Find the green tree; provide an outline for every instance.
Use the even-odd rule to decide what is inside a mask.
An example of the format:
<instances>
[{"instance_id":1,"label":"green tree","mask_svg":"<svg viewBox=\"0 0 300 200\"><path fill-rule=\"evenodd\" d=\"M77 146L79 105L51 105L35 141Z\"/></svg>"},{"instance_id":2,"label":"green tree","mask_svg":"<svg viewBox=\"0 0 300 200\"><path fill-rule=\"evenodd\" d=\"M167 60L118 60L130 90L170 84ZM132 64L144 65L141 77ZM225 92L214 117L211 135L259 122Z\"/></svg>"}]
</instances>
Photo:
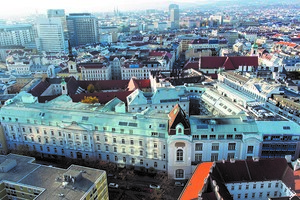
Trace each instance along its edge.
<instances>
[{"instance_id":1,"label":"green tree","mask_svg":"<svg viewBox=\"0 0 300 200\"><path fill-rule=\"evenodd\" d=\"M89 93L93 93L95 90L95 88L93 84L89 84L87 88L87 90Z\"/></svg>"},{"instance_id":2,"label":"green tree","mask_svg":"<svg viewBox=\"0 0 300 200\"><path fill-rule=\"evenodd\" d=\"M90 96L86 97L88 96L84 96L84 99L80 101L83 103L90 103L88 104L95 103L99 103L99 99L96 97Z\"/></svg>"}]
</instances>

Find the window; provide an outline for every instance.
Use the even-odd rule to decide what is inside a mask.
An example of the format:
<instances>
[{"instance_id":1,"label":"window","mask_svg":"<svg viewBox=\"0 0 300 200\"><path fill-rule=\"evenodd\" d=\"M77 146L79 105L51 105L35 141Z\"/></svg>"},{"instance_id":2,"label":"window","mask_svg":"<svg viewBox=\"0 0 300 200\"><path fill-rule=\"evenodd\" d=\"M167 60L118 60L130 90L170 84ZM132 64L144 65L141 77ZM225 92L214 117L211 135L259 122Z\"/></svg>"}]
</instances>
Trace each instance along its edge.
<instances>
[{"instance_id":1,"label":"window","mask_svg":"<svg viewBox=\"0 0 300 200\"><path fill-rule=\"evenodd\" d=\"M144 151L140 150L140 156L143 156L143 152Z\"/></svg>"},{"instance_id":2,"label":"window","mask_svg":"<svg viewBox=\"0 0 300 200\"><path fill-rule=\"evenodd\" d=\"M158 136L158 132L151 132L151 136Z\"/></svg>"},{"instance_id":3,"label":"window","mask_svg":"<svg viewBox=\"0 0 300 200\"><path fill-rule=\"evenodd\" d=\"M252 198L255 198L255 193L252 193Z\"/></svg>"},{"instance_id":4,"label":"window","mask_svg":"<svg viewBox=\"0 0 300 200\"><path fill-rule=\"evenodd\" d=\"M213 161L217 161L218 159L218 153L212 153L211 155L211 159L212 163Z\"/></svg>"},{"instance_id":5,"label":"window","mask_svg":"<svg viewBox=\"0 0 300 200\"><path fill-rule=\"evenodd\" d=\"M241 198L241 194L238 194L237 198L240 199Z\"/></svg>"},{"instance_id":6,"label":"window","mask_svg":"<svg viewBox=\"0 0 300 200\"><path fill-rule=\"evenodd\" d=\"M122 148L122 153L126 153L126 152L125 148Z\"/></svg>"},{"instance_id":7,"label":"window","mask_svg":"<svg viewBox=\"0 0 300 200\"><path fill-rule=\"evenodd\" d=\"M47 131L45 130L44 129L44 134L47 135Z\"/></svg>"},{"instance_id":8,"label":"window","mask_svg":"<svg viewBox=\"0 0 300 200\"><path fill-rule=\"evenodd\" d=\"M154 166L156 169L157 165L157 162L154 162Z\"/></svg>"},{"instance_id":9,"label":"window","mask_svg":"<svg viewBox=\"0 0 300 200\"><path fill-rule=\"evenodd\" d=\"M156 158L157 158L157 152L154 152L154 153L153 157Z\"/></svg>"},{"instance_id":10,"label":"window","mask_svg":"<svg viewBox=\"0 0 300 200\"><path fill-rule=\"evenodd\" d=\"M122 144L125 144L125 139L122 139Z\"/></svg>"},{"instance_id":11,"label":"window","mask_svg":"<svg viewBox=\"0 0 300 200\"><path fill-rule=\"evenodd\" d=\"M68 134L68 138L71 138L71 134Z\"/></svg>"},{"instance_id":12,"label":"window","mask_svg":"<svg viewBox=\"0 0 300 200\"><path fill-rule=\"evenodd\" d=\"M112 128L112 132L115 132L116 131L115 128Z\"/></svg>"},{"instance_id":13,"label":"window","mask_svg":"<svg viewBox=\"0 0 300 200\"><path fill-rule=\"evenodd\" d=\"M247 148L247 152L248 154L253 153L254 146L248 146Z\"/></svg>"},{"instance_id":14,"label":"window","mask_svg":"<svg viewBox=\"0 0 300 200\"><path fill-rule=\"evenodd\" d=\"M87 136L85 134L84 136L84 140L87 140Z\"/></svg>"},{"instance_id":15,"label":"window","mask_svg":"<svg viewBox=\"0 0 300 200\"><path fill-rule=\"evenodd\" d=\"M231 188L231 190L234 190L234 185L232 185Z\"/></svg>"},{"instance_id":16,"label":"window","mask_svg":"<svg viewBox=\"0 0 300 200\"><path fill-rule=\"evenodd\" d=\"M182 149L178 149L177 152L177 159L175 160L179 161L183 161L183 150Z\"/></svg>"},{"instance_id":17,"label":"window","mask_svg":"<svg viewBox=\"0 0 300 200\"><path fill-rule=\"evenodd\" d=\"M256 189L256 184L253 184L253 189Z\"/></svg>"},{"instance_id":18,"label":"window","mask_svg":"<svg viewBox=\"0 0 300 200\"><path fill-rule=\"evenodd\" d=\"M143 142L141 141L139 141L139 145L142 146L143 146Z\"/></svg>"},{"instance_id":19,"label":"window","mask_svg":"<svg viewBox=\"0 0 300 200\"><path fill-rule=\"evenodd\" d=\"M59 136L61 136L61 132L58 132Z\"/></svg>"},{"instance_id":20,"label":"window","mask_svg":"<svg viewBox=\"0 0 300 200\"><path fill-rule=\"evenodd\" d=\"M207 139L207 135L201 135L201 140Z\"/></svg>"},{"instance_id":21,"label":"window","mask_svg":"<svg viewBox=\"0 0 300 200\"><path fill-rule=\"evenodd\" d=\"M110 160L110 156L108 155L106 155L106 159L109 161Z\"/></svg>"},{"instance_id":22,"label":"window","mask_svg":"<svg viewBox=\"0 0 300 200\"><path fill-rule=\"evenodd\" d=\"M246 185L246 189L248 190L249 189L249 185Z\"/></svg>"},{"instance_id":23,"label":"window","mask_svg":"<svg viewBox=\"0 0 300 200\"><path fill-rule=\"evenodd\" d=\"M96 140L99 141L100 141L100 137L98 136L96 136Z\"/></svg>"},{"instance_id":24,"label":"window","mask_svg":"<svg viewBox=\"0 0 300 200\"><path fill-rule=\"evenodd\" d=\"M236 146L236 143L229 143L228 146L228 150L235 150Z\"/></svg>"},{"instance_id":25,"label":"window","mask_svg":"<svg viewBox=\"0 0 300 200\"><path fill-rule=\"evenodd\" d=\"M261 191L259 194L259 197L262 197L263 193Z\"/></svg>"},{"instance_id":26,"label":"window","mask_svg":"<svg viewBox=\"0 0 300 200\"><path fill-rule=\"evenodd\" d=\"M218 151L219 149L219 143L212 143L212 150L214 151Z\"/></svg>"},{"instance_id":27,"label":"window","mask_svg":"<svg viewBox=\"0 0 300 200\"><path fill-rule=\"evenodd\" d=\"M123 162L126 162L126 157L123 157Z\"/></svg>"},{"instance_id":28,"label":"window","mask_svg":"<svg viewBox=\"0 0 300 200\"><path fill-rule=\"evenodd\" d=\"M218 135L218 139L221 140L219 139L224 139L224 135Z\"/></svg>"},{"instance_id":29,"label":"window","mask_svg":"<svg viewBox=\"0 0 300 200\"><path fill-rule=\"evenodd\" d=\"M239 185L238 189L241 190L242 189L242 185Z\"/></svg>"},{"instance_id":30,"label":"window","mask_svg":"<svg viewBox=\"0 0 300 200\"><path fill-rule=\"evenodd\" d=\"M114 147L114 152L117 152L117 147Z\"/></svg>"},{"instance_id":31,"label":"window","mask_svg":"<svg viewBox=\"0 0 300 200\"><path fill-rule=\"evenodd\" d=\"M106 136L105 138L105 142L108 142L108 138Z\"/></svg>"},{"instance_id":32,"label":"window","mask_svg":"<svg viewBox=\"0 0 300 200\"><path fill-rule=\"evenodd\" d=\"M277 196L277 191L274 191L274 196Z\"/></svg>"},{"instance_id":33,"label":"window","mask_svg":"<svg viewBox=\"0 0 300 200\"><path fill-rule=\"evenodd\" d=\"M50 148L48 147L47 146L47 151L50 152Z\"/></svg>"},{"instance_id":34,"label":"window","mask_svg":"<svg viewBox=\"0 0 300 200\"><path fill-rule=\"evenodd\" d=\"M113 143L116 143L116 138L113 138Z\"/></svg>"},{"instance_id":35,"label":"window","mask_svg":"<svg viewBox=\"0 0 300 200\"><path fill-rule=\"evenodd\" d=\"M233 135L232 134L228 134L230 135L227 135L227 139L233 139Z\"/></svg>"},{"instance_id":36,"label":"window","mask_svg":"<svg viewBox=\"0 0 300 200\"><path fill-rule=\"evenodd\" d=\"M202 154L200 153L196 153L195 156L195 161L198 162L202 162Z\"/></svg>"},{"instance_id":37,"label":"window","mask_svg":"<svg viewBox=\"0 0 300 200\"><path fill-rule=\"evenodd\" d=\"M115 157L115 161L118 161L118 157L116 155Z\"/></svg>"},{"instance_id":38,"label":"window","mask_svg":"<svg viewBox=\"0 0 300 200\"><path fill-rule=\"evenodd\" d=\"M52 129L51 131L51 135L54 135L54 131Z\"/></svg>"},{"instance_id":39,"label":"window","mask_svg":"<svg viewBox=\"0 0 300 200\"><path fill-rule=\"evenodd\" d=\"M140 165L143 165L143 159L140 160Z\"/></svg>"},{"instance_id":40,"label":"window","mask_svg":"<svg viewBox=\"0 0 300 200\"><path fill-rule=\"evenodd\" d=\"M131 154L134 154L134 149L131 149Z\"/></svg>"},{"instance_id":41,"label":"window","mask_svg":"<svg viewBox=\"0 0 300 200\"><path fill-rule=\"evenodd\" d=\"M202 151L203 145L203 143L196 143L195 146L195 150L198 151Z\"/></svg>"},{"instance_id":42,"label":"window","mask_svg":"<svg viewBox=\"0 0 300 200\"><path fill-rule=\"evenodd\" d=\"M272 187L271 186L271 183L268 183L268 188Z\"/></svg>"},{"instance_id":43,"label":"window","mask_svg":"<svg viewBox=\"0 0 300 200\"><path fill-rule=\"evenodd\" d=\"M131 160L132 164L135 164L135 158L132 158Z\"/></svg>"},{"instance_id":44,"label":"window","mask_svg":"<svg viewBox=\"0 0 300 200\"><path fill-rule=\"evenodd\" d=\"M227 160L230 161L230 159L234 159L235 155L235 153L228 153Z\"/></svg>"},{"instance_id":45,"label":"window","mask_svg":"<svg viewBox=\"0 0 300 200\"><path fill-rule=\"evenodd\" d=\"M277 189L279 185L279 183L276 183L275 186Z\"/></svg>"},{"instance_id":46,"label":"window","mask_svg":"<svg viewBox=\"0 0 300 200\"><path fill-rule=\"evenodd\" d=\"M48 138L45 138L45 143L48 143Z\"/></svg>"},{"instance_id":47,"label":"window","mask_svg":"<svg viewBox=\"0 0 300 200\"><path fill-rule=\"evenodd\" d=\"M57 153L57 148L54 148L54 152Z\"/></svg>"},{"instance_id":48,"label":"window","mask_svg":"<svg viewBox=\"0 0 300 200\"><path fill-rule=\"evenodd\" d=\"M130 144L133 145L134 145L134 141L132 140L130 140Z\"/></svg>"},{"instance_id":49,"label":"window","mask_svg":"<svg viewBox=\"0 0 300 200\"><path fill-rule=\"evenodd\" d=\"M107 152L108 150L109 152L109 147L107 146L105 146Z\"/></svg>"},{"instance_id":50,"label":"window","mask_svg":"<svg viewBox=\"0 0 300 200\"><path fill-rule=\"evenodd\" d=\"M63 145L63 141L61 139L60 144L61 145Z\"/></svg>"},{"instance_id":51,"label":"window","mask_svg":"<svg viewBox=\"0 0 300 200\"><path fill-rule=\"evenodd\" d=\"M263 185L262 183L260 188L263 188L264 187L264 183Z\"/></svg>"},{"instance_id":52,"label":"window","mask_svg":"<svg viewBox=\"0 0 300 200\"><path fill-rule=\"evenodd\" d=\"M157 148L157 143L154 143L154 148Z\"/></svg>"},{"instance_id":53,"label":"window","mask_svg":"<svg viewBox=\"0 0 300 200\"><path fill-rule=\"evenodd\" d=\"M27 136L24 136L24 140L27 141Z\"/></svg>"},{"instance_id":54,"label":"window","mask_svg":"<svg viewBox=\"0 0 300 200\"><path fill-rule=\"evenodd\" d=\"M53 144L56 144L56 140L54 138L53 140Z\"/></svg>"},{"instance_id":55,"label":"window","mask_svg":"<svg viewBox=\"0 0 300 200\"><path fill-rule=\"evenodd\" d=\"M210 135L210 139L216 139L216 135Z\"/></svg>"},{"instance_id":56,"label":"window","mask_svg":"<svg viewBox=\"0 0 300 200\"><path fill-rule=\"evenodd\" d=\"M244 196L246 200L248 197L248 193L244 193L246 194Z\"/></svg>"},{"instance_id":57,"label":"window","mask_svg":"<svg viewBox=\"0 0 300 200\"><path fill-rule=\"evenodd\" d=\"M176 172L176 178L184 178L184 170L182 169L177 169Z\"/></svg>"}]
</instances>

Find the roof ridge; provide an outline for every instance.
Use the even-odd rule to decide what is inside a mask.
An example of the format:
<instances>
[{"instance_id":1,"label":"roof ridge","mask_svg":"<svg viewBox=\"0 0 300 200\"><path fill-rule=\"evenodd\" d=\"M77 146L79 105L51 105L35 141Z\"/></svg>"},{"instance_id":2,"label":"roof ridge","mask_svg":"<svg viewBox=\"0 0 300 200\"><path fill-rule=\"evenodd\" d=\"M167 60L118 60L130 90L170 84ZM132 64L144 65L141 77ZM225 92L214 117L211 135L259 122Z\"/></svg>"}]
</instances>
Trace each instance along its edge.
<instances>
[{"instance_id":1,"label":"roof ridge","mask_svg":"<svg viewBox=\"0 0 300 200\"><path fill-rule=\"evenodd\" d=\"M247 170L250 180L252 180L251 174L249 169L248 166L248 162L247 164L246 160L244 160Z\"/></svg>"}]
</instances>

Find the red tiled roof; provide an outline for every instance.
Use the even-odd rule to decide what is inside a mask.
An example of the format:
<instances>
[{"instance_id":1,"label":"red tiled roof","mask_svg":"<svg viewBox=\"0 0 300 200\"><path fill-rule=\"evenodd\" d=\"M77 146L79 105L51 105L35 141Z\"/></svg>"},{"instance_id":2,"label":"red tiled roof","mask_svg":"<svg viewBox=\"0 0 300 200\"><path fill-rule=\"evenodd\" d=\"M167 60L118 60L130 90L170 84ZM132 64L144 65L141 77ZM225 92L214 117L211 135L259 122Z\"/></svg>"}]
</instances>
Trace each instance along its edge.
<instances>
[{"instance_id":1,"label":"red tiled roof","mask_svg":"<svg viewBox=\"0 0 300 200\"><path fill-rule=\"evenodd\" d=\"M167 53L164 51L160 52L162 51L150 51L149 54L149 56L163 56Z\"/></svg>"},{"instance_id":2,"label":"red tiled roof","mask_svg":"<svg viewBox=\"0 0 300 200\"><path fill-rule=\"evenodd\" d=\"M86 89L89 84L93 84L95 87L99 86L101 90L106 90L119 89L126 90L128 86L129 80L100 80L98 81L76 81L78 82L80 87Z\"/></svg>"},{"instance_id":3,"label":"red tiled roof","mask_svg":"<svg viewBox=\"0 0 300 200\"><path fill-rule=\"evenodd\" d=\"M107 66L102 63L81 63L77 65L79 66L77 67L83 67L87 69L91 69L100 68L106 67Z\"/></svg>"},{"instance_id":4,"label":"red tiled roof","mask_svg":"<svg viewBox=\"0 0 300 200\"><path fill-rule=\"evenodd\" d=\"M126 97L132 93L134 91L123 91L121 92L110 92L94 93L90 93L86 94L86 93L79 94L75 94L71 95L73 102L80 102L83 98L84 100L84 96L90 96L97 97L99 99L99 103L104 104L108 102L116 97L125 103L127 102L126 99Z\"/></svg>"},{"instance_id":5,"label":"red tiled roof","mask_svg":"<svg viewBox=\"0 0 300 200\"><path fill-rule=\"evenodd\" d=\"M282 45L293 47L298 46L296 45L298 44L289 42L279 41L281 42L277 42L277 44Z\"/></svg>"},{"instance_id":6,"label":"red tiled roof","mask_svg":"<svg viewBox=\"0 0 300 200\"><path fill-rule=\"evenodd\" d=\"M215 57L209 56L211 57L201 57L200 60L200 69L218 69L222 67L225 67L225 70L233 70L238 69L239 66L258 66L258 57L256 56L242 56L222 57Z\"/></svg>"},{"instance_id":7,"label":"red tiled roof","mask_svg":"<svg viewBox=\"0 0 300 200\"><path fill-rule=\"evenodd\" d=\"M199 61L194 62L196 61L189 61L185 64L184 69L192 69L199 70Z\"/></svg>"},{"instance_id":8,"label":"red tiled roof","mask_svg":"<svg viewBox=\"0 0 300 200\"><path fill-rule=\"evenodd\" d=\"M181 200L187 200L198 199L198 195L200 191L202 191L203 188L205 184L205 179L208 178L210 171L213 165L213 162L205 162L198 165L193 174L193 175L185 187L179 198Z\"/></svg>"}]
</instances>

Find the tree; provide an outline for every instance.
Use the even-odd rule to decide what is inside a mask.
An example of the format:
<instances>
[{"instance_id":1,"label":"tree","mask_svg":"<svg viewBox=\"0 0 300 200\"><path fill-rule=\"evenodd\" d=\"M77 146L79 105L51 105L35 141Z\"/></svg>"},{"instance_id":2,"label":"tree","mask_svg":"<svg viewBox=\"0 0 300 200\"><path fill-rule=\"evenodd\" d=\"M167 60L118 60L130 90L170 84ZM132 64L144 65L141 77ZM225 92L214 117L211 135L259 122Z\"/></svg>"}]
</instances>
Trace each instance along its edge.
<instances>
[{"instance_id":1,"label":"tree","mask_svg":"<svg viewBox=\"0 0 300 200\"><path fill-rule=\"evenodd\" d=\"M99 103L99 99L97 97L87 96L89 97L85 96L84 95L84 99L80 101L83 103L90 103L88 104L95 103Z\"/></svg>"},{"instance_id":2,"label":"tree","mask_svg":"<svg viewBox=\"0 0 300 200\"><path fill-rule=\"evenodd\" d=\"M95 90L95 88L93 84L89 84L87 88L87 90L89 93L93 93Z\"/></svg>"}]
</instances>

